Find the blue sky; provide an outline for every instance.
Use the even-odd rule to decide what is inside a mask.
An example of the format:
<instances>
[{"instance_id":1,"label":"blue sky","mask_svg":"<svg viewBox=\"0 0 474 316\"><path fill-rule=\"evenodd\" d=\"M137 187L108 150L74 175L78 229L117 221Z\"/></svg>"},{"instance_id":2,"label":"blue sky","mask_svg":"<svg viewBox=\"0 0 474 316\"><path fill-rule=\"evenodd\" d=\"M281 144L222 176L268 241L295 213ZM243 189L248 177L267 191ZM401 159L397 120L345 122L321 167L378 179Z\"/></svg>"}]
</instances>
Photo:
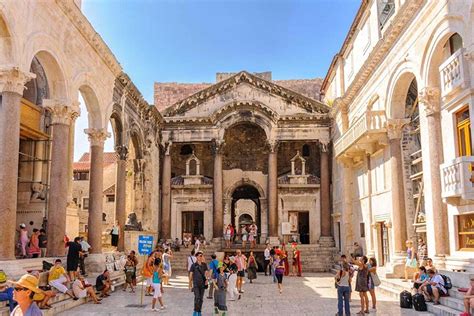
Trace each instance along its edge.
<instances>
[{"instance_id":1,"label":"blue sky","mask_svg":"<svg viewBox=\"0 0 474 316\"><path fill-rule=\"evenodd\" d=\"M274 79L290 79L324 77L332 58L339 50L360 4L360 0L83 0L83 12L114 53L118 60L140 90L148 102L153 103L153 82L215 82L215 72L233 72L244 70L253 72L272 71ZM79 120L83 120L86 115L82 115Z\"/></svg>"}]
</instances>

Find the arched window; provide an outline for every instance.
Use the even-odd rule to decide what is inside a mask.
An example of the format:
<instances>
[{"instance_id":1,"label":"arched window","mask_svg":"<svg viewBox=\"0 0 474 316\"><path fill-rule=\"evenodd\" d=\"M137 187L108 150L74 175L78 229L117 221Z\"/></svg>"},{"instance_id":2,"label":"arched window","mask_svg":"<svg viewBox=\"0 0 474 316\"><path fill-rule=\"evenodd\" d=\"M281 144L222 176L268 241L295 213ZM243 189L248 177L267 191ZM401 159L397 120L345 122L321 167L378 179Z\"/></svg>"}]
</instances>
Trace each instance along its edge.
<instances>
[{"instance_id":1,"label":"arched window","mask_svg":"<svg viewBox=\"0 0 474 316\"><path fill-rule=\"evenodd\" d=\"M463 47L462 37L457 33L456 33L452 35L451 35L443 47L443 52L444 60L448 59L451 56L457 51Z\"/></svg>"}]
</instances>

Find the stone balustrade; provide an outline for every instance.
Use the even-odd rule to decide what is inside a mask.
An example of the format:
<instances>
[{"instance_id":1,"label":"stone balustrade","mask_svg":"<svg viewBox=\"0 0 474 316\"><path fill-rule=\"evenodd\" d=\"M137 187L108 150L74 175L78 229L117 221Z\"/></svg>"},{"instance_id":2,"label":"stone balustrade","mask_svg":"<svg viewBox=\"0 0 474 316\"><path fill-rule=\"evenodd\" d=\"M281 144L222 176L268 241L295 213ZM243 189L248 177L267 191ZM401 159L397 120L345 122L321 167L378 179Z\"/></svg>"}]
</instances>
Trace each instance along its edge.
<instances>
[{"instance_id":1,"label":"stone balustrade","mask_svg":"<svg viewBox=\"0 0 474 316\"><path fill-rule=\"evenodd\" d=\"M440 73L441 87L441 95L444 99L454 92L465 87L466 81L468 78L466 74L467 66L465 62L464 55L465 49L463 48L457 51L441 64L439 68Z\"/></svg>"},{"instance_id":2,"label":"stone balustrade","mask_svg":"<svg viewBox=\"0 0 474 316\"><path fill-rule=\"evenodd\" d=\"M450 199L455 198L466 200L474 200L474 182L472 167L474 164L474 156L465 156L463 157L459 157L451 161L445 163L440 166L441 171L442 191L442 196L448 203Z\"/></svg>"},{"instance_id":3,"label":"stone balustrade","mask_svg":"<svg viewBox=\"0 0 474 316\"><path fill-rule=\"evenodd\" d=\"M362 114L343 135L336 141L334 145L334 149L336 157L340 156L342 154L352 146L360 139L364 136L371 133L384 133L387 119L386 118L385 110L371 110L365 112L363 116Z\"/></svg>"}]
</instances>

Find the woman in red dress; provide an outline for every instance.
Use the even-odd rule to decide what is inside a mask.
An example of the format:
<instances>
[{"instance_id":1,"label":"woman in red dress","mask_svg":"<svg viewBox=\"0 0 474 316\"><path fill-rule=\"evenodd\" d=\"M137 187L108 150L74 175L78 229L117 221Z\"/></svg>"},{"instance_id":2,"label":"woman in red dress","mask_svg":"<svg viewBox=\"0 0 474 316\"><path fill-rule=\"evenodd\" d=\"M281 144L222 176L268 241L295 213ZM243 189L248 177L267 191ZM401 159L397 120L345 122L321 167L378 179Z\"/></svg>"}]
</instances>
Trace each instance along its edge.
<instances>
[{"instance_id":1,"label":"woman in red dress","mask_svg":"<svg viewBox=\"0 0 474 316\"><path fill-rule=\"evenodd\" d=\"M288 253L286 250L285 244L283 242L281 252L281 259L283 262L285 268L284 275L287 276L288 276L290 272L288 258Z\"/></svg>"},{"instance_id":2,"label":"woman in red dress","mask_svg":"<svg viewBox=\"0 0 474 316\"><path fill-rule=\"evenodd\" d=\"M300 252L297 247L297 244L295 243L292 244L293 254L293 275L296 273L297 276L301 277L302 275L302 268L301 261Z\"/></svg>"}]
</instances>

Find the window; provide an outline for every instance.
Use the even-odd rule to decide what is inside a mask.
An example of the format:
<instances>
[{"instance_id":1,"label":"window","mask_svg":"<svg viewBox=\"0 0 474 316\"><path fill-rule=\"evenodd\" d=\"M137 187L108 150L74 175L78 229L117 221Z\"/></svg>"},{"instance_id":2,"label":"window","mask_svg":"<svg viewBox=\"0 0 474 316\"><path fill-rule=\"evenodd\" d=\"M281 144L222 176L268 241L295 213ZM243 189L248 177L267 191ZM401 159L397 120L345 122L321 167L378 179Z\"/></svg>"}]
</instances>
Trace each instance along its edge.
<instances>
[{"instance_id":1,"label":"window","mask_svg":"<svg viewBox=\"0 0 474 316\"><path fill-rule=\"evenodd\" d=\"M106 199L108 203L112 203L115 202L115 195L111 194L112 195L106 195Z\"/></svg>"},{"instance_id":2,"label":"window","mask_svg":"<svg viewBox=\"0 0 474 316\"><path fill-rule=\"evenodd\" d=\"M466 107L456 113L456 127L457 131L458 149L458 156L471 156L472 148L470 126L469 107Z\"/></svg>"},{"instance_id":3,"label":"window","mask_svg":"<svg viewBox=\"0 0 474 316\"><path fill-rule=\"evenodd\" d=\"M76 181L80 181L89 180L89 173L88 171L86 172L74 172L74 180Z\"/></svg>"},{"instance_id":4,"label":"window","mask_svg":"<svg viewBox=\"0 0 474 316\"><path fill-rule=\"evenodd\" d=\"M360 236L361 238L365 238L365 223L361 222L363 223L360 223Z\"/></svg>"},{"instance_id":5,"label":"window","mask_svg":"<svg viewBox=\"0 0 474 316\"><path fill-rule=\"evenodd\" d=\"M461 36L457 33L455 33L449 38L448 42L450 54L452 55L458 50L462 48L462 40Z\"/></svg>"},{"instance_id":6,"label":"window","mask_svg":"<svg viewBox=\"0 0 474 316\"><path fill-rule=\"evenodd\" d=\"M84 210L88 210L89 208L89 198L83 198L83 208Z\"/></svg>"}]
</instances>

